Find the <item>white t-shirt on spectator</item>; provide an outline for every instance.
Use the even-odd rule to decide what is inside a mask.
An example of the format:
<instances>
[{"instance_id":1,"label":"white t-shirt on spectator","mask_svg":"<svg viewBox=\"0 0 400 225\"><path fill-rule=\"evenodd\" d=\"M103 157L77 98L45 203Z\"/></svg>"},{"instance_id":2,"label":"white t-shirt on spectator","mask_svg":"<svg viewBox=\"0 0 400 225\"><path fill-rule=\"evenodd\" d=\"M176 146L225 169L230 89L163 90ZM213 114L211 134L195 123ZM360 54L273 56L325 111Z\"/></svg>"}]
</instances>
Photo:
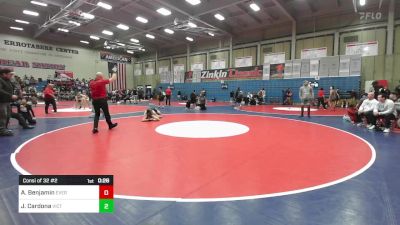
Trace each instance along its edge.
<instances>
[{"instance_id":1,"label":"white t-shirt on spectator","mask_svg":"<svg viewBox=\"0 0 400 225\"><path fill-rule=\"evenodd\" d=\"M373 111L374 109L378 103L379 102L375 99L369 100L370 99L365 99L359 108L358 112L366 112Z\"/></svg>"}]
</instances>

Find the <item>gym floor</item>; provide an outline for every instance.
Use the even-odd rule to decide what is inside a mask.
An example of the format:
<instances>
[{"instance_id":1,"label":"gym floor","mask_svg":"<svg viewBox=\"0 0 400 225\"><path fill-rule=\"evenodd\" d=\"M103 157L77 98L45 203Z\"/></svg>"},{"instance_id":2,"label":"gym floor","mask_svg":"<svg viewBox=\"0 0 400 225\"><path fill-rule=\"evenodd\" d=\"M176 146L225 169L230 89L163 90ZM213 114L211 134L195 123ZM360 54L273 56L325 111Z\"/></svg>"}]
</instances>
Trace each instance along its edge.
<instances>
[{"instance_id":1,"label":"gym floor","mask_svg":"<svg viewBox=\"0 0 400 225\"><path fill-rule=\"evenodd\" d=\"M91 134L92 119L88 118L90 111L72 112L68 110L74 103L60 103L60 113L43 115L43 105L34 108L39 122L33 130L21 130L14 120L11 125L16 136L0 138L0 224L9 225L39 224L43 225L134 224L169 224L174 225L201 224L216 225L225 224L322 225L400 225L400 181L397 176L400 169L400 134L370 131L342 120L344 110L340 109L336 111L322 110L313 111L311 118L298 118L297 107L279 108L271 106L247 106L237 110L225 103L210 104L205 112L186 110L182 104L177 103L161 109L164 116L160 122L140 122L147 103L136 105L110 105L113 121L120 123L118 127L110 131L106 127L105 122L101 122L99 134ZM114 174L115 209L113 214L18 214L18 174Z\"/></svg>"}]
</instances>

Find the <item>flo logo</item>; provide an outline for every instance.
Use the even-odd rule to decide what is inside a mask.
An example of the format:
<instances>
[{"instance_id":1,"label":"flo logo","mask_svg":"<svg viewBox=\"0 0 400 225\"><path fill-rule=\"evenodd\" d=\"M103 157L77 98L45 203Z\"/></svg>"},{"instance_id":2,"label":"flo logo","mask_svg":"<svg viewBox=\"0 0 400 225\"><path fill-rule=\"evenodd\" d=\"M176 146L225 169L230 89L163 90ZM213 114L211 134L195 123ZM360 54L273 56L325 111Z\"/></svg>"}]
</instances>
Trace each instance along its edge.
<instances>
[{"instance_id":1,"label":"flo logo","mask_svg":"<svg viewBox=\"0 0 400 225\"><path fill-rule=\"evenodd\" d=\"M375 20L381 20L382 18L382 13L380 12L376 12L368 11L366 12L359 12L360 18L360 20L364 21ZM382 6L384 0L380 0L379 5L379 11L381 10Z\"/></svg>"},{"instance_id":2,"label":"flo logo","mask_svg":"<svg viewBox=\"0 0 400 225\"><path fill-rule=\"evenodd\" d=\"M381 20L382 18L382 13L380 12L359 12L360 16L360 20Z\"/></svg>"}]
</instances>

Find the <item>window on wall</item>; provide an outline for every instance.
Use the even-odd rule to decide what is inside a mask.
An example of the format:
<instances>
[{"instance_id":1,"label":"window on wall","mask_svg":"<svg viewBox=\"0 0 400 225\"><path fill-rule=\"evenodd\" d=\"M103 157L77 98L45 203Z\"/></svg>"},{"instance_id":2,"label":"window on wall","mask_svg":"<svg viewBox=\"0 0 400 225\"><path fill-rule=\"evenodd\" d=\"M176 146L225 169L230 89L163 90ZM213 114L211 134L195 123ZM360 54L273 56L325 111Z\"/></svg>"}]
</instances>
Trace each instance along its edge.
<instances>
[{"instance_id":1,"label":"window on wall","mask_svg":"<svg viewBox=\"0 0 400 225\"><path fill-rule=\"evenodd\" d=\"M204 70L204 63L202 62L198 62L196 63L192 63L191 66L190 71L200 71Z\"/></svg>"},{"instance_id":2,"label":"window on wall","mask_svg":"<svg viewBox=\"0 0 400 225\"><path fill-rule=\"evenodd\" d=\"M257 60L257 47L247 47L249 48L245 48L235 49L233 52L233 59L234 67L246 67L255 65L255 63Z\"/></svg>"},{"instance_id":3,"label":"window on wall","mask_svg":"<svg viewBox=\"0 0 400 225\"><path fill-rule=\"evenodd\" d=\"M340 55L350 55L350 53L354 52L358 49L363 50L359 53L364 56L381 55L385 54L386 48L386 39L387 34L386 29L382 28L375 29L369 29L360 31L348 32L340 34ZM358 46L352 46L352 44L356 44Z\"/></svg>"},{"instance_id":4,"label":"window on wall","mask_svg":"<svg viewBox=\"0 0 400 225\"><path fill-rule=\"evenodd\" d=\"M343 42L346 43L351 43L358 42L358 35L354 35L352 36L348 36L343 38Z\"/></svg>"},{"instance_id":5,"label":"window on wall","mask_svg":"<svg viewBox=\"0 0 400 225\"><path fill-rule=\"evenodd\" d=\"M243 57L236 57L235 60L235 67L248 67L253 65L253 56L245 56Z\"/></svg>"},{"instance_id":6,"label":"window on wall","mask_svg":"<svg viewBox=\"0 0 400 225\"><path fill-rule=\"evenodd\" d=\"M155 63L153 62L149 62L151 63L146 63L145 66L145 75L153 75L155 74L155 70L154 66L155 68Z\"/></svg>"},{"instance_id":7,"label":"window on wall","mask_svg":"<svg viewBox=\"0 0 400 225\"><path fill-rule=\"evenodd\" d=\"M322 55L328 56L332 56L333 54L334 40L334 36L332 35L326 35L328 36L324 36L314 37L310 38L300 39L296 41L296 58L298 59L302 58L302 54L306 58L312 55L316 55L321 57L325 57Z\"/></svg>"},{"instance_id":8,"label":"window on wall","mask_svg":"<svg viewBox=\"0 0 400 225\"><path fill-rule=\"evenodd\" d=\"M198 71L205 70L207 66L207 55L205 54L199 54L197 55L191 55L190 58L190 64L188 70L193 71Z\"/></svg>"},{"instance_id":9,"label":"window on wall","mask_svg":"<svg viewBox=\"0 0 400 225\"><path fill-rule=\"evenodd\" d=\"M134 67L134 76L141 76L142 74L142 64L135 64Z\"/></svg>"},{"instance_id":10,"label":"window on wall","mask_svg":"<svg viewBox=\"0 0 400 225\"><path fill-rule=\"evenodd\" d=\"M211 60L210 63L210 68L213 69L222 69L227 68L227 64L225 59L213 59L215 60Z\"/></svg>"},{"instance_id":11,"label":"window on wall","mask_svg":"<svg viewBox=\"0 0 400 225\"><path fill-rule=\"evenodd\" d=\"M269 47L267 47L263 48L263 53L272 53L273 51L273 47L271 46Z\"/></svg>"},{"instance_id":12,"label":"window on wall","mask_svg":"<svg viewBox=\"0 0 400 225\"><path fill-rule=\"evenodd\" d=\"M210 53L210 58L209 69L224 69L229 67L229 52L227 51L219 51L221 52L216 52Z\"/></svg>"}]
</instances>

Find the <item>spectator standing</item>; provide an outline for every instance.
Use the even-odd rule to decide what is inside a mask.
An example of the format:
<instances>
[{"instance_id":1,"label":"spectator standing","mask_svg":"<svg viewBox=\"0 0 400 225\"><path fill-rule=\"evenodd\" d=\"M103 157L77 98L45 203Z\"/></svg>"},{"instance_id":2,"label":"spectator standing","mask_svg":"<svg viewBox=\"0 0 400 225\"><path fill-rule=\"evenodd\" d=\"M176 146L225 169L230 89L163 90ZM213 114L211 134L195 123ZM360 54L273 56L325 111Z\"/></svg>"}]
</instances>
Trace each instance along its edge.
<instances>
[{"instance_id":1,"label":"spectator standing","mask_svg":"<svg viewBox=\"0 0 400 225\"><path fill-rule=\"evenodd\" d=\"M299 95L301 102L301 117L305 116L304 115L304 106L307 106L307 113L309 118L310 116L310 109L311 103L314 97L313 90L308 81L307 80L303 82L303 86L299 88Z\"/></svg>"},{"instance_id":2,"label":"spectator standing","mask_svg":"<svg viewBox=\"0 0 400 225\"><path fill-rule=\"evenodd\" d=\"M12 131L11 131L7 129L9 118L10 120L11 114L11 108L10 103L18 99L18 96L14 95L13 94L13 86L10 80L12 79L13 73L8 69L0 69L0 136L11 136L13 135Z\"/></svg>"},{"instance_id":3,"label":"spectator standing","mask_svg":"<svg viewBox=\"0 0 400 225\"><path fill-rule=\"evenodd\" d=\"M170 105L169 106L171 105L171 101L172 91L169 86L168 86L166 90L165 91L166 101L166 105Z\"/></svg>"}]
</instances>

